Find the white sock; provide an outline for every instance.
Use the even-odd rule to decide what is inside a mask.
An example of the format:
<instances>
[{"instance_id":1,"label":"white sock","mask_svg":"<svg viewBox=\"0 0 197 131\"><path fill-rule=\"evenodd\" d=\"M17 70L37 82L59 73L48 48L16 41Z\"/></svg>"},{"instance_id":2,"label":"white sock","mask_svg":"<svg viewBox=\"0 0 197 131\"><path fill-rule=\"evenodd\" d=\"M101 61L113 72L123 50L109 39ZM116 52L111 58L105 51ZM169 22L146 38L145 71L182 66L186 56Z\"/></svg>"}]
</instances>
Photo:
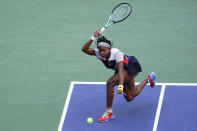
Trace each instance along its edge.
<instances>
[{"instance_id":1,"label":"white sock","mask_svg":"<svg viewBox=\"0 0 197 131\"><path fill-rule=\"evenodd\" d=\"M111 109L107 109L106 111L111 113L113 110Z\"/></svg>"}]
</instances>

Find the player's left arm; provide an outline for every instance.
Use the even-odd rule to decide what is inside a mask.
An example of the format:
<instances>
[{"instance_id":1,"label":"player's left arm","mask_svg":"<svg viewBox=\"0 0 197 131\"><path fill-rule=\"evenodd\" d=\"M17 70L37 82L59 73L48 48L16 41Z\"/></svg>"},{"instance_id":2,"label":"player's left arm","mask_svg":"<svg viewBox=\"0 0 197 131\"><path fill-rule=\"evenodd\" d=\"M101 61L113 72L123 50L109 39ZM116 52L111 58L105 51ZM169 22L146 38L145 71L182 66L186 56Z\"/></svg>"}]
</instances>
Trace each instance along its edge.
<instances>
[{"instance_id":1,"label":"player's left arm","mask_svg":"<svg viewBox=\"0 0 197 131\"><path fill-rule=\"evenodd\" d=\"M123 89L124 87L123 86L125 77L124 79L125 74L124 76L125 70L124 69L124 65L123 61L121 61L117 63L119 80L118 91L114 94L122 94L126 96L127 95L124 91L123 93Z\"/></svg>"},{"instance_id":2,"label":"player's left arm","mask_svg":"<svg viewBox=\"0 0 197 131\"><path fill-rule=\"evenodd\" d=\"M124 83L124 65L123 61L121 61L117 63L117 65L118 69L117 67L118 71L119 81L119 85L123 85Z\"/></svg>"},{"instance_id":3,"label":"player's left arm","mask_svg":"<svg viewBox=\"0 0 197 131\"><path fill-rule=\"evenodd\" d=\"M125 77L124 79L125 75L124 64L123 62L124 58L124 54L123 53L119 51L119 53L118 51L116 55L117 67L119 79L118 92L116 93L127 95L123 92L123 88Z\"/></svg>"}]
</instances>

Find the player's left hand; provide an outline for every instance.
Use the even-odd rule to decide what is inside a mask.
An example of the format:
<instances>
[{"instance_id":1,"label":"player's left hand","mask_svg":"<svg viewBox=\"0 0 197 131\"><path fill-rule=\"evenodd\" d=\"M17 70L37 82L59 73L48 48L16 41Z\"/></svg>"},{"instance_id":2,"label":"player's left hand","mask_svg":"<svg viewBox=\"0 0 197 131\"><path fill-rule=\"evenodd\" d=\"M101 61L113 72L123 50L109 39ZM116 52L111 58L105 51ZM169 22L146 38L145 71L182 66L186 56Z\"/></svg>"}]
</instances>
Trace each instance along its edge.
<instances>
[{"instance_id":1,"label":"player's left hand","mask_svg":"<svg viewBox=\"0 0 197 131\"><path fill-rule=\"evenodd\" d=\"M123 85L119 85L118 87L118 91L113 94L122 94L126 96L128 94L124 93L123 89Z\"/></svg>"}]
</instances>

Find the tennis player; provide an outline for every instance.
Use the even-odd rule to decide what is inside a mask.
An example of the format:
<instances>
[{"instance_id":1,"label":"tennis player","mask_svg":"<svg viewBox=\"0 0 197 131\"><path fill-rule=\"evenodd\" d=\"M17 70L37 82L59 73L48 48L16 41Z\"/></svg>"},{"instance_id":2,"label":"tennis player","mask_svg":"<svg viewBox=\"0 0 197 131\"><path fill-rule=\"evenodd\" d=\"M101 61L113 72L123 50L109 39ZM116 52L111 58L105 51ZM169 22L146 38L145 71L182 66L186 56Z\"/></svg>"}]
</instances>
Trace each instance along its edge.
<instances>
[{"instance_id":1,"label":"tennis player","mask_svg":"<svg viewBox=\"0 0 197 131\"><path fill-rule=\"evenodd\" d=\"M88 41L83 45L82 50L84 52L89 55L93 55L97 57L107 68L115 70L115 72L113 76L107 81L106 86L107 93L106 95L107 99L106 103L107 103L105 112L104 113L98 120L98 122L104 122L114 118L115 116L112 109L112 105L114 96L114 94L123 94L125 98L128 102L132 101L142 90L146 84L150 83L150 87L154 87L156 77L154 73L152 72L148 75L146 79L139 84L139 85L135 86L135 78L138 74L138 73L142 71L140 63L138 61L135 56L128 56L126 55L118 49L116 48L112 48L112 43L103 36L101 36L101 34L100 30L99 30L94 33L94 34L89 41ZM97 39L97 49L94 49L90 48L92 42ZM118 84L118 91L114 93L114 86Z\"/></svg>"}]
</instances>

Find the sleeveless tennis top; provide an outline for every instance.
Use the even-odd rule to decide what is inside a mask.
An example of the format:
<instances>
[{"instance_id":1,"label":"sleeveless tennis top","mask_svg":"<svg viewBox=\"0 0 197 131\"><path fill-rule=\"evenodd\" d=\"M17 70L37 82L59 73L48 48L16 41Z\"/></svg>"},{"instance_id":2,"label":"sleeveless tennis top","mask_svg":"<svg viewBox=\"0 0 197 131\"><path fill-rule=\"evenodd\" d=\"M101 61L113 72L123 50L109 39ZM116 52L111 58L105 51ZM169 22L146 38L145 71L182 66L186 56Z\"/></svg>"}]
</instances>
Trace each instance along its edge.
<instances>
[{"instance_id":1,"label":"sleeveless tennis top","mask_svg":"<svg viewBox=\"0 0 197 131\"><path fill-rule=\"evenodd\" d=\"M97 49L95 49L95 54L97 59L101 60L102 62L107 68L115 70L117 69L117 63L121 61L125 62L123 63L128 62L128 59L125 58L125 56L119 49L115 48L111 48L110 53L111 51L110 56L108 60L106 59L101 57L99 53L99 50Z\"/></svg>"}]
</instances>

